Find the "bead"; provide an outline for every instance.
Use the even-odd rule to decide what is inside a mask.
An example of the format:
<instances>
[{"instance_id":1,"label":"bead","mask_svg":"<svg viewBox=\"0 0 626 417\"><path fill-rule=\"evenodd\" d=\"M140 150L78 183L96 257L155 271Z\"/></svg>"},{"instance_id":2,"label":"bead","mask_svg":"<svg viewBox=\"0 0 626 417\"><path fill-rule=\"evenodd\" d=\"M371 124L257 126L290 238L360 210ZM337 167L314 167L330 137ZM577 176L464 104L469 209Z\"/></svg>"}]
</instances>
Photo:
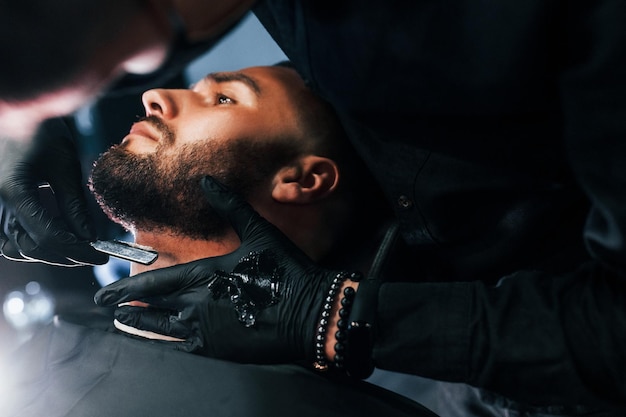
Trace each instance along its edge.
<instances>
[{"instance_id":1,"label":"bead","mask_svg":"<svg viewBox=\"0 0 626 417\"><path fill-rule=\"evenodd\" d=\"M326 335L330 321L331 312L335 304L338 293L346 279L356 282L362 280L362 275L359 271L350 273L346 272L338 272L331 282L322 307L315 340L315 356L316 360L313 365L315 369L322 371L326 370L329 366L326 356ZM349 286L343 289L342 296L340 301L341 307L338 312L339 318L337 322L337 330L335 333L336 342L334 346L335 353L333 365L335 369L344 370L344 354L347 349L345 344L348 334L348 320L356 292L354 288Z\"/></svg>"},{"instance_id":2,"label":"bead","mask_svg":"<svg viewBox=\"0 0 626 417\"><path fill-rule=\"evenodd\" d=\"M335 337L337 340L342 342L345 341L346 337L347 336L345 332L341 330L339 330L335 333Z\"/></svg>"},{"instance_id":3,"label":"bead","mask_svg":"<svg viewBox=\"0 0 626 417\"><path fill-rule=\"evenodd\" d=\"M344 290L344 295L347 297L352 298L355 294L356 292L354 288L352 287L346 287Z\"/></svg>"}]
</instances>

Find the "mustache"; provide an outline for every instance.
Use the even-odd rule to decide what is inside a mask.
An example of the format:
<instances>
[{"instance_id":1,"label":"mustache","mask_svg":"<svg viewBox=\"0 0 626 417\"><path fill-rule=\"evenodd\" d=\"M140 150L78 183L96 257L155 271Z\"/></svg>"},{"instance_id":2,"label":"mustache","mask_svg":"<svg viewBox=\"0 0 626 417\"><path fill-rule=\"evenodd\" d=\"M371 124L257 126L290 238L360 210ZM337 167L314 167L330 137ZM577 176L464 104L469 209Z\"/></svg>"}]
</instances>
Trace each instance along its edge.
<instances>
[{"instance_id":1,"label":"mustache","mask_svg":"<svg viewBox=\"0 0 626 417\"><path fill-rule=\"evenodd\" d=\"M174 143L175 138L175 134L174 130L167 125L167 123L157 116L153 115L148 116L139 117L138 122L147 122L158 131L161 136L162 142L165 145L170 145Z\"/></svg>"}]
</instances>

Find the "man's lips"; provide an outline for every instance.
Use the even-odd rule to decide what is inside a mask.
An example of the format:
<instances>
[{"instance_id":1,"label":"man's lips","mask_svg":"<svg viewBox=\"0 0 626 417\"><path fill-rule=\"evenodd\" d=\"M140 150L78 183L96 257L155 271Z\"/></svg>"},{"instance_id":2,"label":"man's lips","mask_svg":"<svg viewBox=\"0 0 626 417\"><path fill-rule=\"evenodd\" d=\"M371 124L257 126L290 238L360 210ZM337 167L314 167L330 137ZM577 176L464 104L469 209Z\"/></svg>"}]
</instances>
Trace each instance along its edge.
<instances>
[{"instance_id":1,"label":"man's lips","mask_svg":"<svg viewBox=\"0 0 626 417\"><path fill-rule=\"evenodd\" d=\"M155 130L151 127L149 123L145 122L137 122L132 125L130 130L129 135L135 135L143 137L151 140L159 143L159 136Z\"/></svg>"}]
</instances>

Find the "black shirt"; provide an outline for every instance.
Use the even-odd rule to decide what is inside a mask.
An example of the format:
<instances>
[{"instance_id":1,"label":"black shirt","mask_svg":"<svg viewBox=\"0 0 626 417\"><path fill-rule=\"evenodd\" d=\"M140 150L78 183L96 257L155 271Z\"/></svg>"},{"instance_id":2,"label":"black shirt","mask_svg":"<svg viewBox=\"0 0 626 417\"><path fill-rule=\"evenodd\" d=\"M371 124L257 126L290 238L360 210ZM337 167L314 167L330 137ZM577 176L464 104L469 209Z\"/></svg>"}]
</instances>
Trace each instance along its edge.
<instances>
[{"instance_id":1,"label":"black shirt","mask_svg":"<svg viewBox=\"0 0 626 417\"><path fill-rule=\"evenodd\" d=\"M378 330L375 358L379 367L450 381L463 381L536 405L561 405L575 409L577 405L626 404L626 292L624 287L626 218L626 82L626 30L623 25L626 3L611 1L579 2L544 1L504 2L451 1L381 2L278 1L260 1L253 11L311 87L336 107L354 145L395 210L410 257L404 257L403 276L390 275L388 279L406 282L383 284L379 297Z\"/></svg>"}]
</instances>

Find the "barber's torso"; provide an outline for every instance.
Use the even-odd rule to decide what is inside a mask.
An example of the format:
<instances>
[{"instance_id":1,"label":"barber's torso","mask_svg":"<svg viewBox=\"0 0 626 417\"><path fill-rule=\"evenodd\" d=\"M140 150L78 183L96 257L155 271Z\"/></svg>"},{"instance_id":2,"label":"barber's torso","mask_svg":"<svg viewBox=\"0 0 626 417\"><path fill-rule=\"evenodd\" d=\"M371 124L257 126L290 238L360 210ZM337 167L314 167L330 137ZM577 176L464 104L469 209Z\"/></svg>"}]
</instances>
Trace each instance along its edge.
<instances>
[{"instance_id":1,"label":"barber's torso","mask_svg":"<svg viewBox=\"0 0 626 417\"><path fill-rule=\"evenodd\" d=\"M369 166L401 223L403 237L415 255L410 261L418 265L423 279L447 280L470 279L495 280L510 271L521 268L559 269L562 261L582 247L581 230L588 204L569 171L563 138L558 78L563 65L559 44L562 39L562 11L551 1L477 3L468 1L387 2L368 7L349 0L341 6L329 1L269 1L260 2L253 11L313 89L336 107L356 149Z\"/></svg>"}]
</instances>

